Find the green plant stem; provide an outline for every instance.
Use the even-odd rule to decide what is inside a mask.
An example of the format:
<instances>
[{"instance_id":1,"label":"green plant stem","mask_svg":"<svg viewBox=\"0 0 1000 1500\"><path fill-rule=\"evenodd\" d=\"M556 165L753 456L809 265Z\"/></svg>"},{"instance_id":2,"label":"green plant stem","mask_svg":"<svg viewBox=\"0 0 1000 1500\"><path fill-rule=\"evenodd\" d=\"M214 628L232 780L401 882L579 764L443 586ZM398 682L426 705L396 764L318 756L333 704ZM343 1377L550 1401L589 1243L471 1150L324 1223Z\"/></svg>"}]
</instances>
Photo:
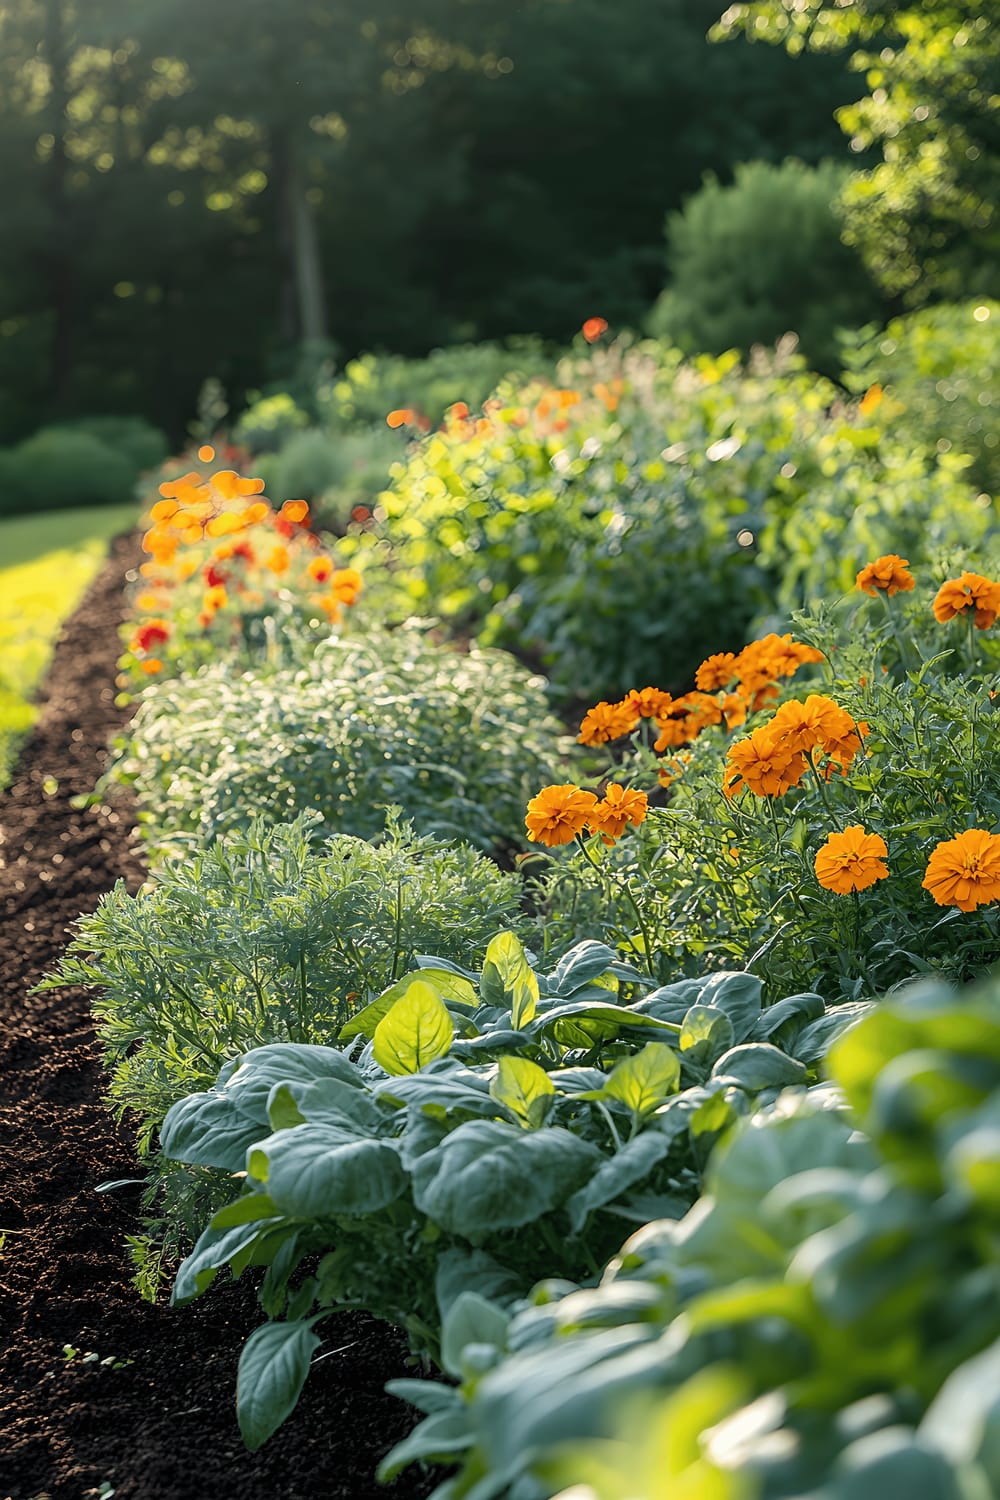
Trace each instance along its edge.
<instances>
[{"instance_id":1,"label":"green plant stem","mask_svg":"<svg viewBox=\"0 0 1000 1500\"><path fill-rule=\"evenodd\" d=\"M651 975L652 951L650 937L644 918L627 877L615 882L593 857L582 836L577 834L576 841L585 858L601 879L608 885L617 884L626 897L635 915L643 945L643 956L647 972Z\"/></svg>"}]
</instances>

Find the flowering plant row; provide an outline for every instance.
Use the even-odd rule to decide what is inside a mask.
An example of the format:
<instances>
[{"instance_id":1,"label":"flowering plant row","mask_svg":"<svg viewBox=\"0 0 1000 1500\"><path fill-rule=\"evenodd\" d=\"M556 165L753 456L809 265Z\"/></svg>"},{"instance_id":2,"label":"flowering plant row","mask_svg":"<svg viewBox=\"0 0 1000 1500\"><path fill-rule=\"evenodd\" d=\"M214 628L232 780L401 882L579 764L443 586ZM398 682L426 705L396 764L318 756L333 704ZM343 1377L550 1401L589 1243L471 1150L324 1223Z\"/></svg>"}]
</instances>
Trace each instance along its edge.
<instances>
[{"instance_id":1,"label":"flowering plant row","mask_svg":"<svg viewBox=\"0 0 1000 1500\"><path fill-rule=\"evenodd\" d=\"M644 810L637 843L602 856L595 841L582 839L589 816L582 791L553 785L528 804L528 836L551 847L576 841L572 868L582 878L586 861L600 878L596 888L619 914L624 944L644 953L654 972L684 956L696 968L727 955L757 960L784 985L803 962L833 994L870 992L923 967L941 967L963 978L980 971L997 954L1000 893L1000 771L994 720L1000 651L987 635L1000 613L1000 582L969 570L940 584L930 609L913 597L915 580L904 559L893 554L866 566L858 575L858 589L884 599L880 618L863 610L839 630L828 615L800 623L814 639L806 645L773 634L736 653L718 653L698 667L695 690L677 698L651 687L589 710L581 726L580 741L603 752L626 740L613 774L669 788L667 804ZM785 697L799 668L822 672L825 691ZM546 914L559 926L560 876L545 876ZM593 919L595 906L584 904L582 920ZM631 787L621 799L647 795ZM934 906L952 911L935 921Z\"/></svg>"}]
</instances>

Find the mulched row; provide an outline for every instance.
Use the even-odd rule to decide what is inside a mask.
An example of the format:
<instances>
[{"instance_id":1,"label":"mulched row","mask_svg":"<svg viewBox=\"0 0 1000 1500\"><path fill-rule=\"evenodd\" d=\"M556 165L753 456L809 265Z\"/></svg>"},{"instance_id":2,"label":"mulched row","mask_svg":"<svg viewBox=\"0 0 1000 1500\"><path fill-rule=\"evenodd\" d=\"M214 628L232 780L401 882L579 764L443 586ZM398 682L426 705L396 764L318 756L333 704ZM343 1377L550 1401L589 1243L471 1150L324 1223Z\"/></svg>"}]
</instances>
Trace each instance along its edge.
<instances>
[{"instance_id":1,"label":"mulched row","mask_svg":"<svg viewBox=\"0 0 1000 1500\"><path fill-rule=\"evenodd\" d=\"M141 1175L130 1130L116 1125L104 1105L100 1057L86 991L68 989L32 996L31 987L56 965L71 923L121 878L133 892L145 878L128 802L80 811L70 799L91 791L104 762L106 743L126 717L113 701L125 574L140 561L134 537L115 541L107 564L61 635L44 691L42 715L20 759L14 782L0 804L0 1345L0 1500L93 1500L113 1493L120 1500L199 1500L237 1494L241 1500L349 1500L425 1496L434 1481L411 1474L382 1489L372 1479L378 1458L411 1427L412 1413L382 1391L385 1380L406 1373L404 1345L392 1330L361 1315L347 1314L324 1325L330 1355L316 1364L296 1415L259 1454L249 1455L241 1443L232 1403L241 1341L261 1319L250 1284L219 1283L199 1304L180 1310L142 1302L133 1286L127 1236L138 1233L136 1192L97 1193L100 1182Z\"/></svg>"}]
</instances>

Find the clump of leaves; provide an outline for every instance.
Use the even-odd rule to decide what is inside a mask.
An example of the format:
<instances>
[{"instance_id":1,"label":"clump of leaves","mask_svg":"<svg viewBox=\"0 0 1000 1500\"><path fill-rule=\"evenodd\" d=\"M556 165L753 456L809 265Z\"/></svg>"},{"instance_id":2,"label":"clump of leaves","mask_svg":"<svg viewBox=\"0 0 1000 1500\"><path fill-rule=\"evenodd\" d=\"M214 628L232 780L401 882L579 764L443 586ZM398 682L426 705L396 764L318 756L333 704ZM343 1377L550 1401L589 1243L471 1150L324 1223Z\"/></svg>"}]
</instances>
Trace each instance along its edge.
<instances>
[{"instance_id":1,"label":"clump of leaves","mask_svg":"<svg viewBox=\"0 0 1000 1500\"><path fill-rule=\"evenodd\" d=\"M746 1120L711 1159L705 1196L685 1218L651 1223L627 1241L596 1289L543 1284L514 1315L478 1296L455 1308L443 1331L455 1388L406 1380L389 1387L430 1415L384 1464L382 1478L421 1458L463 1465L435 1496L511 1493L538 1500L584 1482L589 1500L676 1493L663 1485L665 1466L676 1482L689 1469L690 1493L783 1500L847 1500L878 1493L928 1500L969 1500L994 1493L1000 1413L1000 1253L1000 988L996 982L963 996L929 980L884 1002L834 1044L828 1069L849 1107L823 1109L815 1096L793 1095Z\"/></svg>"},{"instance_id":2,"label":"clump of leaves","mask_svg":"<svg viewBox=\"0 0 1000 1500\"><path fill-rule=\"evenodd\" d=\"M735 972L654 989L602 943L581 943L547 976L538 973L514 935L505 931L490 943L479 975L438 958L394 985L344 1028L344 1040L369 1039L356 1061L332 1047L272 1046L250 1051L226 1066L213 1087L173 1106L160 1133L164 1154L194 1167L246 1174L240 1197L220 1208L179 1272L173 1299L184 1303L206 1290L222 1268L268 1267L259 1298L271 1321L251 1336L241 1360L238 1406L245 1440L256 1448L291 1411L319 1340L313 1328L338 1308L361 1305L405 1328L415 1348L448 1361L440 1319L470 1291L507 1303L543 1275L594 1276L618 1239L622 1219L642 1224L653 1215L679 1216L696 1199L710 1147L754 1101L809 1084L826 1040L848 1022L851 1012L828 1015L817 995L794 995L769 1012L761 1009L759 981ZM319 1256L315 1273L303 1274L302 1262Z\"/></svg>"},{"instance_id":3,"label":"clump of leaves","mask_svg":"<svg viewBox=\"0 0 1000 1500\"><path fill-rule=\"evenodd\" d=\"M397 805L422 831L467 841L486 851L523 838L523 806L539 777L554 779L561 732L549 712L543 682L502 652L474 650L464 655L433 641L423 629L409 628L324 641L301 667L235 675L225 660L147 690L127 739L119 740L111 779L134 785L141 803L140 821L152 850L163 853L187 852L229 831L245 829L256 814L265 812L271 821L287 820L305 809L319 812L326 830L372 839L382 834L388 806Z\"/></svg>"}]
</instances>

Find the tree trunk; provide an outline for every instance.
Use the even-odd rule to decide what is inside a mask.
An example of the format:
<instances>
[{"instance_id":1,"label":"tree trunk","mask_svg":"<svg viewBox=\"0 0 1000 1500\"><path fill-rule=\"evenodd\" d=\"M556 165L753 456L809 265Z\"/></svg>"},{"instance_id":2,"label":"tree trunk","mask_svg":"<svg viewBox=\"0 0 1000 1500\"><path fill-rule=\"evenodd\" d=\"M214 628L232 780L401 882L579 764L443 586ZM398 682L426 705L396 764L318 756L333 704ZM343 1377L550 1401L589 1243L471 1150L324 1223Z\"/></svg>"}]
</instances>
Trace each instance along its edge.
<instances>
[{"instance_id":1,"label":"tree trunk","mask_svg":"<svg viewBox=\"0 0 1000 1500\"><path fill-rule=\"evenodd\" d=\"M325 341L327 337L324 286L318 234L312 209L306 197L303 173L296 146L282 130L272 135L271 162L277 212L277 242L282 271L279 299L279 317L282 334L287 343Z\"/></svg>"},{"instance_id":2,"label":"tree trunk","mask_svg":"<svg viewBox=\"0 0 1000 1500\"><path fill-rule=\"evenodd\" d=\"M64 404L71 381L73 362L73 333L75 293L72 252L72 231L66 187L67 161L65 142L67 99L67 44L63 0L46 0L45 50L50 72L50 89L48 112L54 142L49 167L48 195L50 215L50 246L48 255L49 299L53 317L49 364L51 397L55 409Z\"/></svg>"}]
</instances>

